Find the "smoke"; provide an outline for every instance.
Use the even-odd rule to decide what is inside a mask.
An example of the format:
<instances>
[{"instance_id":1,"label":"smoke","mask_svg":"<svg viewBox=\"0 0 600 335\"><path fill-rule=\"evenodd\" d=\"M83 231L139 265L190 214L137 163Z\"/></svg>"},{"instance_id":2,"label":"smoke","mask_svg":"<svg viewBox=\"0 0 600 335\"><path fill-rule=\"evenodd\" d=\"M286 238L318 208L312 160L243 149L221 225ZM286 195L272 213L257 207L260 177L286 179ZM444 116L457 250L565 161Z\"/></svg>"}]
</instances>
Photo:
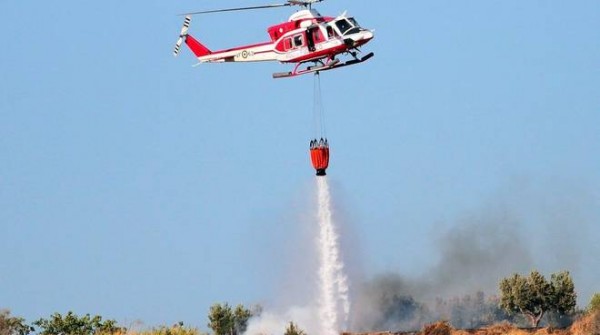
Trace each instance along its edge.
<instances>
[{"instance_id":1,"label":"smoke","mask_svg":"<svg viewBox=\"0 0 600 335\"><path fill-rule=\"evenodd\" d=\"M428 301L438 297L461 296L468 293L473 293L477 291L496 292L499 279L511 273L531 270L533 263L530 250L518 230L521 223L508 209L495 209L491 208L461 219L454 227L440 235L436 239L440 260L419 281L420 285L415 293L417 298Z\"/></svg>"},{"instance_id":2,"label":"smoke","mask_svg":"<svg viewBox=\"0 0 600 335\"><path fill-rule=\"evenodd\" d=\"M390 273L379 275L357 288L359 292L356 303L360 308L354 311L353 328L364 331L371 330L407 330L418 329L425 323L437 320L441 317L451 320L457 309L462 309L462 315L459 319L474 319L463 315L478 314L475 310L489 309L485 300L480 295L478 305L469 306L470 295L479 292L495 292L500 278L516 271L527 271L531 269L532 262L530 253L518 232L518 221L507 210L486 210L480 213L468 216L461 220L452 228L435 237L437 252L440 256L439 260L421 276L417 277L404 276L398 273ZM456 327L461 325L460 320L453 320ZM457 297L463 297L465 302L460 304Z\"/></svg>"},{"instance_id":3,"label":"smoke","mask_svg":"<svg viewBox=\"0 0 600 335\"><path fill-rule=\"evenodd\" d=\"M496 194L483 206L449 224L449 228L439 230L432 237L437 259L417 276L399 272L376 275L355 288L358 294L354 305L352 328L360 331L383 330L409 330L418 329L425 323L447 318L455 327L472 327L508 318L498 307L496 295L499 280L516 272L525 274L536 268L546 274L564 270L571 271L578 292L584 292L586 298L579 298L585 302L593 292L594 287L590 280L598 277L600 271L594 266L583 267L586 252L600 249L587 235L589 225L598 218L597 198L583 185L571 182L548 180L541 182L519 179Z\"/></svg>"},{"instance_id":4,"label":"smoke","mask_svg":"<svg viewBox=\"0 0 600 335\"><path fill-rule=\"evenodd\" d=\"M290 322L293 322L309 334L319 334L320 323L314 321L318 319L318 317L314 307L291 307L287 312L279 313L268 311L263 312L260 316L251 318L249 322L246 334L253 335L265 335L284 334L286 329Z\"/></svg>"},{"instance_id":5,"label":"smoke","mask_svg":"<svg viewBox=\"0 0 600 335\"><path fill-rule=\"evenodd\" d=\"M398 274L392 273L379 275L356 288L357 294L352 315L352 329L356 331L379 331L409 329L418 329L417 324L420 324L421 316L425 314L423 308L412 298L413 286L417 283L410 283Z\"/></svg>"}]
</instances>

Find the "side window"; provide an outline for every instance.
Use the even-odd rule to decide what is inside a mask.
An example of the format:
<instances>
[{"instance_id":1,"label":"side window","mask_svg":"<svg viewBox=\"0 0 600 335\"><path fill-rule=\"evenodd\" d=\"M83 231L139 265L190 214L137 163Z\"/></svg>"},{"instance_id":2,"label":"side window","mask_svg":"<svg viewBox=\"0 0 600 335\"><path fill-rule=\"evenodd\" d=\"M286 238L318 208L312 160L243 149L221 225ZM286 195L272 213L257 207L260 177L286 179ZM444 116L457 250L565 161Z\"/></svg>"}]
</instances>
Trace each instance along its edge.
<instances>
[{"instance_id":1,"label":"side window","mask_svg":"<svg viewBox=\"0 0 600 335\"><path fill-rule=\"evenodd\" d=\"M303 36L299 34L300 35L296 35L293 37L294 43L294 47L296 47L297 48L302 46L303 44Z\"/></svg>"},{"instance_id":2,"label":"side window","mask_svg":"<svg viewBox=\"0 0 600 335\"><path fill-rule=\"evenodd\" d=\"M328 38L331 38L335 36L335 33L332 27L330 26L327 27L327 32Z\"/></svg>"},{"instance_id":3,"label":"side window","mask_svg":"<svg viewBox=\"0 0 600 335\"><path fill-rule=\"evenodd\" d=\"M292 49L292 45L291 38L285 38L284 41L284 50L287 50Z\"/></svg>"},{"instance_id":4,"label":"side window","mask_svg":"<svg viewBox=\"0 0 600 335\"><path fill-rule=\"evenodd\" d=\"M323 37L321 30L317 28L318 29L313 30L313 38L314 42L319 43L317 42L322 42L324 40Z\"/></svg>"}]
</instances>

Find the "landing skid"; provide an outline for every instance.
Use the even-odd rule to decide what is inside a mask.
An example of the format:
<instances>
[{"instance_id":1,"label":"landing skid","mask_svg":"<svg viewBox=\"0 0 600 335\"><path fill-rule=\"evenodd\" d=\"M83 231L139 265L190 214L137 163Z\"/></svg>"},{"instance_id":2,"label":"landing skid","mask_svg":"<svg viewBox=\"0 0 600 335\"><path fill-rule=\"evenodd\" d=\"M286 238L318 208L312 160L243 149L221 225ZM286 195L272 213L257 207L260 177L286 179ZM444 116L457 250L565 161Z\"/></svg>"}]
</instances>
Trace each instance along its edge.
<instances>
[{"instance_id":1,"label":"landing skid","mask_svg":"<svg viewBox=\"0 0 600 335\"><path fill-rule=\"evenodd\" d=\"M370 53L366 55L359 59L354 59L347 61L343 63L339 63L332 67L325 69L324 69L320 71L332 70L330 69L335 69L351 65L353 65L361 63L373 57L375 53L371 52Z\"/></svg>"},{"instance_id":2,"label":"landing skid","mask_svg":"<svg viewBox=\"0 0 600 335\"><path fill-rule=\"evenodd\" d=\"M304 69L298 70L298 67L302 64L298 64L294 70L290 72L283 72L273 73L273 78L277 79L280 78L284 78L293 77L305 74L317 72L321 71L325 71L338 68L361 63L373 57L375 53L371 52L361 58L352 59L343 63L340 63L339 59L335 59L325 64L318 66L309 66Z\"/></svg>"},{"instance_id":3,"label":"landing skid","mask_svg":"<svg viewBox=\"0 0 600 335\"><path fill-rule=\"evenodd\" d=\"M335 59L323 65L308 66L307 68L298 70L298 68L302 63L298 64L294 70L290 72L283 72L273 73L273 79L292 77L314 72L327 70L335 66L339 63L339 59Z\"/></svg>"}]
</instances>

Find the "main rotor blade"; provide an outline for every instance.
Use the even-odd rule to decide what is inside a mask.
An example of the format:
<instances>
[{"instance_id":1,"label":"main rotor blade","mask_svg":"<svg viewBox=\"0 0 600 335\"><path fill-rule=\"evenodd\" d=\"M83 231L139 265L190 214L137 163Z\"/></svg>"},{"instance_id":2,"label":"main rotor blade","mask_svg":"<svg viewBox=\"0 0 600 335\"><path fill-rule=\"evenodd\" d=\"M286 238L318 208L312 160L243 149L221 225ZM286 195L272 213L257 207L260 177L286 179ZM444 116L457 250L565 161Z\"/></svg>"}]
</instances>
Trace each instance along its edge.
<instances>
[{"instance_id":1,"label":"main rotor blade","mask_svg":"<svg viewBox=\"0 0 600 335\"><path fill-rule=\"evenodd\" d=\"M291 3L283 3L281 4L262 5L258 6L242 7L212 10L202 11L192 12L181 14L179 14L180 16L187 15L208 14L210 13L227 12L236 11L251 10L258 9L273 8L290 6L293 4Z\"/></svg>"},{"instance_id":2,"label":"main rotor blade","mask_svg":"<svg viewBox=\"0 0 600 335\"><path fill-rule=\"evenodd\" d=\"M293 5L305 6L309 6L313 4L314 3L318 3L324 1L322 0L288 0L288 4L289 3Z\"/></svg>"}]
</instances>

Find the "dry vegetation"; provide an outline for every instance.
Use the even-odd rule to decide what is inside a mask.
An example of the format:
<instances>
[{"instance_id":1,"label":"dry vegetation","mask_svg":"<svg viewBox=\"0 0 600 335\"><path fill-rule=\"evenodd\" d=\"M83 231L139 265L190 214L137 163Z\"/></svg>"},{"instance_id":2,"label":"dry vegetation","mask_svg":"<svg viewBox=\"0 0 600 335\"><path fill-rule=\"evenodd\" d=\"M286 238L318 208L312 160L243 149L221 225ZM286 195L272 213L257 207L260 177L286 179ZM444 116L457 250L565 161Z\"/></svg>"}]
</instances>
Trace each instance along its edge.
<instances>
[{"instance_id":1,"label":"dry vegetation","mask_svg":"<svg viewBox=\"0 0 600 335\"><path fill-rule=\"evenodd\" d=\"M422 330L417 332L382 333L360 334L361 335L381 335L385 334L394 335L600 335L600 310L583 316L573 323L571 327L564 329L543 328L537 329L521 329L509 323L501 323L479 329L465 330L459 330L455 329L446 321L441 321L424 326Z\"/></svg>"},{"instance_id":2,"label":"dry vegetation","mask_svg":"<svg viewBox=\"0 0 600 335\"><path fill-rule=\"evenodd\" d=\"M150 329L140 330L129 329L124 331L112 332L114 333L106 332L98 332L94 335L207 335L207 334L200 332L197 328L180 325L174 325L170 327L163 326L155 327Z\"/></svg>"},{"instance_id":3,"label":"dry vegetation","mask_svg":"<svg viewBox=\"0 0 600 335\"><path fill-rule=\"evenodd\" d=\"M578 320L570 327L571 335L600 335L600 309L595 312L591 313L583 317Z\"/></svg>"}]
</instances>

